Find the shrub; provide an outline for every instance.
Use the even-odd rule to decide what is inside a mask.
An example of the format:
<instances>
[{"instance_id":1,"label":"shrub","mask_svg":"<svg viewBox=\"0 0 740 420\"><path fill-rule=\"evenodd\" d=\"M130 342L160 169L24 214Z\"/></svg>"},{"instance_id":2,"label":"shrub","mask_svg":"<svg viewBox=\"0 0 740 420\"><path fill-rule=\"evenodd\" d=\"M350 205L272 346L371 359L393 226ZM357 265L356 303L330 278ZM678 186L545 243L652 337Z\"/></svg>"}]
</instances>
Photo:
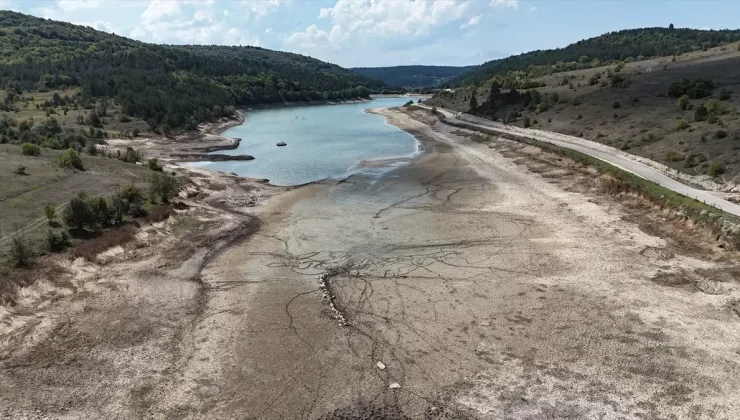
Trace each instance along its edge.
<instances>
[{"instance_id":1,"label":"shrub","mask_svg":"<svg viewBox=\"0 0 740 420\"><path fill-rule=\"evenodd\" d=\"M46 205L44 208L44 212L45 216L46 217L49 224L53 224L57 216L56 213L56 209L54 206L50 205Z\"/></svg>"},{"instance_id":2,"label":"shrub","mask_svg":"<svg viewBox=\"0 0 740 420\"><path fill-rule=\"evenodd\" d=\"M39 156L41 153L41 149L38 145L31 143L26 142L21 145L21 150L23 155L32 156Z\"/></svg>"},{"instance_id":3,"label":"shrub","mask_svg":"<svg viewBox=\"0 0 740 420\"><path fill-rule=\"evenodd\" d=\"M96 156L98 153L97 145L92 141L89 141L86 146L85 150L88 154L92 156Z\"/></svg>"},{"instance_id":4,"label":"shrub","mask_svg":"<svg viewBox=\"0 0 740 420\"><path fill-rule=\"evenodd\" d=\"M731 93L730 91L726 89L722 89L719 95L719 100L724 101L729 100L731 97Z\"/></svg>"},{"instance_id":5,"label":"shrub","mask_svg":"<svg viewBox=\"0 0 740 420\"><path fill-rule=\"evenodd\" d=\"M684 158L679 152L673 149L668 149L664 151L665 155L665 160L669 162L675 162L683 160Z\"/></svg>"},{"instance_id":6,"label":"shrub","mask_svg":"<svg viewBox=\"0 0 740 420\"><path fill-rule=\"evenodd\" d=\"M128 163L135 163L139 161L141 161L141 154L136 150L130 147L127 147L126 152L122 155L120 155L120 159Z\"/></svg>"},{"instance_id":7,"label":"shrub","mask_svg":"<svg viewBox=\"0 0 740 420\"><path fill-rule=\"evenodd\" d=\"M615 101L612 105L614 109L617 109L621 107L621 105L619 101Z\"/></svg>"},{"instance_id":8,"label":"shrub","mask_svg":"<svg viewBox=\"0 0 740 420\"><path fill-rule=\"evenodd\" d=\"M33 252L29 241L18 231L16 231L11 240L10 256L13 263L17 266L28 266L33 258Z\"/></svg>"},{"instance_id":9,"label":"shrub","mask_svg":"<svg viewBox=\"0 0 740 420\"><path fill-rule=\"evenodd\" d=\"M713 162L709 165L707 172L708 175L712 177L716 177L724 173L725 169L723 165L719 163Z\"/></svg>"},{"instance_id":10,"label":"shrub","mask_svg":"<svg viewBox=\"0 0 740 420\"><path fill-rule=\"evenodd\" d=\"M49 229L47 233L46 240L47 246L50 252L61 252L70 245L70 238L66 231L56 232L50 229Z\"/></svg>"},{"instance_id":11,"label":"shrub","mask_svg":"<svg viewBox=\"0 0 740 420\"><path fill-rule=\"evenodd\" d=\"M75 169L83 170L84 168L82 162L81 156L75 149L69 148L60 155L57 160L60 167L71 169Z\"/></svg>"},{"instance_id":12,"label":"shrub","mask_svg":"<svg viewBox=\"0 0 740 420\"><path fill-rule=\"evenodd\" d=\"M62 215L64 223L70 228L81 230L85 227L94 225L95 221L95 218L86 195L82 192L76 197L72 198L65 208Z\"/></svg>"},{"instance_id":13,"label":"shrub","mask_svg":"<svg viewBox=\"0 0 740 420\"><path fill-rule=\"evenodd\" d=\"M690 123L687 121L682 119L678 121L677 125L677 129L680 130L684 130L690 127Z\"/></svg>"},{"instance_id":14,"label":"shrub","mask_svg":"<svg viewBox=\"0 0 740 420\"><path fill-rule=\"evenodd\" d=\"M404 107L409 107L415 104L414 103L412 100L410 100L404 104Z\"/></svg>"},{"instance_id":15,"label":"shrub","mask_svg":"<svg viewBox=\"0 0 740 420\"><path fill-rule=\"evenodd\" d=\"M88 200L92 218L96 227L104 228L110 225L110 222L113 216L113 213L108 204L107 200L103 197L93 197Z\"/></svg>"},{"instance_id":16,"label":"shrub","mask_svg":"<svg viewBox=\"0 0 740 420\"><path fill-rule=\"evenodd\" d=\"M158 164L158 159L156 158L149 158L147 162L147 166L150 170L157 171L162 171L162 166Z\"/></svg>"},{"instance_id":17,"label":"shrub","mask_svg":"<svg viewBox=\"0 0 740 420\"><path fill-rule=\"evenodd\" d=\"M715 114L711 113L707 118L707 122L711 124L715 124L718 123L719 119L718 118Z\"/></svg>"},{"instance_id":18,"label":"shrub","mask_svg":"<svg viewBox=\"0 0 740 420\"><path fill-rule=\"evenodd\" d=\"M549 109L549 105L548 104L544 102L540 102L537 106L536 108L536 112L539 113L541 113L546 111Z\"/></svg>"},{"instance_id":19,"label":"shrub","mask_svg":"<svg viewBox=\"0 0 740 420\"><path fill-rule=\"evenodd\" d=\"M169 199L175 195L179 189L177 180L174 176L164 173L154 172L149 179L149 191L150 197L153 202L158 199L165 203L169 202Z\"/></svg>"},{"instance_id":20,"label":"shrub","mask_svg":"<svg viewBox=\"0 0 740 420\"><path fill-rule=\"evenodd\" d=\"M678 98L684 95L694 99L701 98L711 95L714 88L713 82L703 79L697 79L693 80L685 79L683 81L670 83L668 94L670 96Z\"/></svg>"},{"instance_id":21,"label":"shrub","mask_svg":"<svg viewBox=\"0 0 740 420\"><path fill-rule=\"evenodd\" d=\"M686 110L689 104L689 97L686 95L682 95L678 100L678 104L681 110Z\"/></svg>"},{"instance_id":22,"label":"shrub","mask_svg":"<svg viewBox=\"0 0 740 420\"><path fill-rule=\"evenodd\" d=\"M704 106L710 114L714 113L716 115L723 115L729 112L729 108L727 104L716 99L712 98L705 102Z\"/></svg>"},{"instance_id":23,"label":"shrub","mask_svg":"<svg viewBox=\"0 0 740 420\"><path fill-rule=\"evenodd\" d=\"M715 133L715 138L720 139L727 137L728 133L724 130L717 130Z\"/></svg>"},{"instance_id":24,"label":"shrub","mask_svg":"<svg viewBox=\"0 0 740 420\"><path fill-rule=\"evenodd\" d=\"M601 73L595 73L589 78L588 85L591 86L596 85L599 81L601 78Z\"/></svg>"},{"instance_id":25,"label":"shrub","mask_svg":"<svg viewBox=\"0 0 740 420\"><path fill-rule=\"evenodd\" d=\"M122 123L126 123L131 121L131 120L127 115L123 114L121 114L120 118L119 116L119 121Z\"/></svg>"},{"instance_id":26,"label":"shrub","mask_svg":"<svg viewBox=\"0 0 740 420\"><path fill-rule=\"evenodd\" d=\"M431 113L434 115L437 115L439 113L436 107L433 106L431 109ZM421 101L420 99L419 102Z\"/></svg>"},{"instance_id":27,"label":"shrub","mask_svg":"<svg viewBox=\"0 0 740 420\"><path fill-rule=\"evenodd\" d=\"M704 120L707 116L708 112L705 106L704 105L700 105L695 109L694 116L695 121L699 122Z\"/></svg>"},{"instance_id":28,"label":"shrub","mask_svg":"<svg viewBox=\"0 0 740 420\"><path fill-rule=\"evenodd\" d=\"M616 74L618 75L614 75L611 79L611 86L614 87L621 88L625 88L629 86L631 82L624 76L620 74Z\"/></svg>"},{"instance_id":29,"label":"shrub","mask_svg":"<svg viewBox=\"0 0 740 420\"><path fill-rule=\"evenodd\" d=\"M525 128L527 128L531 126L530 118L527 116L526 115L523 119L523 124Z\"/></svg>"},{"instance_id":30,"label":"shrub","mask_svg":"<svg viewBox=\"0 0 740 420\"><path fill-rule=\"evenodd\" d=\"M23 165L18 165L14 171L13 172L14 174L21 175L27 175L26 168L27 170L27 167Z\"/></svg>"}]
</instances>

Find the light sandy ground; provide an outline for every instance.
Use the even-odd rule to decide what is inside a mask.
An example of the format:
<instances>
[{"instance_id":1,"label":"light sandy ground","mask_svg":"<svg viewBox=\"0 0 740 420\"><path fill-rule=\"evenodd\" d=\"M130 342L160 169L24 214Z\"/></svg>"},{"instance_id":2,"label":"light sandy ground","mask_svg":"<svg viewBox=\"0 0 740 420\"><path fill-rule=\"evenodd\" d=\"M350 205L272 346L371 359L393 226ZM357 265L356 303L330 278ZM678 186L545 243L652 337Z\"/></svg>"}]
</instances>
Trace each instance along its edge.
<instances>
[{"instance_id":1,"label":"light sandy ground","mask_svg":"<svg viewBox=\"0 0 740 420\"><path fill-rule=\"evenodd\" d=\"M504 124L460 113L455 114L451 111L440 109L448 121L473 129L483 129L500 133L526 137L578 151L608 162L614 165L679 193L704 202L729 213L740 216L740 205L727 199L736 198L740 187L734 184L716 184L709 176L696 176L683 173L646 158L630 154L609 146L581 138L558 133L528 128L522 128ZM420 105L425 109L429 106ZM692 185L700 187L695 189Z\"/></svg>"},{"instance_id":2,"label":"light sandy ground","mask_svg":"<svg viewBox=\"0 0 740 420\"><path fill-rule=\"evenodd\" d=\"M679 273L714 268L717 264L672 254L661 239L645 234L615 211L587 202L581 194L565 192L486 147L398 115L381 111L395 124L414 131L431 151L408 166L375 183L358 177L339 184L311 186L276 198L262 213L263 229L247 242L226 251L207 266L203 278L213 291L206 305L204 320L193 331L194 350L177 386L158 399L153 410L162 416L189 415L200 418L368 418L372 415L388 418L722 418L737 418L740 402L731 397L740 393L740 320L726 305L737 296L737 283L716 285L717 294L670 288L650 280L660 272ZM337 274L329 279L330 300L323 297L317 277L326 271ZM349 323L343 327L327 308L331 299Z\"/></svg>"},{"instance_id":3,"label":"light sandy ground","mask_svg":"<svg viewBox=\"0 0 740 420\"><path fill-rule=\"evenodd\" d=\"M569 192L487 146L457 135L446 125L429 126L395 111L375 110L423 142L427 153L378 180L357 175L343 182L310 185L278 195L257 211L262 224L256 235L217 254L202 270L202 294L182 294L177 312L143 312L149 321L142 324L140 312L120 317L129 338L116 329L99 329L93 324L71 324L67 328L88 328L81 343L95 350L91 359L55 341L44 343L58 354L39 359L25 353L1 362L0 413L67 418L336 419L382 418L386 419L695 418L736 419L740 411L740 318L732 309L740 294L734 268L724 263L687 257L625 219L619 205L597 204L583 193ZM171 295L152 303L164 305Z\"/></svg>"}]
</instances>

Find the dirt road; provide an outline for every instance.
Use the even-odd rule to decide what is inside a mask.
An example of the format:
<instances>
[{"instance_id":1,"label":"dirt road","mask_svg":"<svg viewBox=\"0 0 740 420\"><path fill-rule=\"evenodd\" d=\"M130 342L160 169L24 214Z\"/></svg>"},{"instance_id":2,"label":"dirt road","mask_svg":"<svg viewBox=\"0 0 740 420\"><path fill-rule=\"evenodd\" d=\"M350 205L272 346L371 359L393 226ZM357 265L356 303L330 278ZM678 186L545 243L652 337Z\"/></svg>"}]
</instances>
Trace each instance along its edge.
<instances>
[{"instance_id":1,"label":"dirt road","mask_svg":"<svg viewBox=\"0 0 740 420\"><path fill-rule=\"evenodd\" d=\"M724 199L723 194L711 191L709 187L717 187L704 180L698 180L699 177L682 174L663 165L648 159L629 154L605 145L579 138L558 133L510 126L495 122L461 116L458 119L452 111L440 109L447 119L452 122L473 129L482 129L488 132L492 131L503 134L509 134L526 137L574 150L597 158L684 195L706 203L731 214L740 216L740 205ZM690 180L696 183L702 182L707 189L698 189L676 179ZM419 105L425 108L431 108L424 105Z\"/></svg>"},{"instance_id":2,"label":"dirt road","mask_svg":"<svg viewBox=\"0 0 740 420\"><path fill-rule=\"evenodd\" d=\"M65 412L44 409L40 415L53 418L312 419L393 419L692 418L736 419L740 411L740 317L731 309L740 296L737 274L725 263L691 258L625 220L619 206L596 203L583 193L569 192L484 144L476 143L441 124L427 125L395 111L377 110L394 124L411 132L425 145L427 153L379 179L356 176L342 182L311 185L275 196L259 211L260 229L255 235L215 256L202 271L204 296L198 300L198 310L184 328L167 327L177 348L164 358L136 357L137 364L154 366L150 376L123 376L123 366L96 364L95 377L117 377L100 383L117 391L112 402L94 396L106 394L97 384L80 381L49 386L56 368L52 357L19 380L19 367L6 368L0 378L5 404L29 407L28 398L55 388L72 396ZM108 349L105 360L147 349L160 338L153 331L127 346L124 338ZM85 340L97 339L92 331Z\"/></svg>"}]
</instances>

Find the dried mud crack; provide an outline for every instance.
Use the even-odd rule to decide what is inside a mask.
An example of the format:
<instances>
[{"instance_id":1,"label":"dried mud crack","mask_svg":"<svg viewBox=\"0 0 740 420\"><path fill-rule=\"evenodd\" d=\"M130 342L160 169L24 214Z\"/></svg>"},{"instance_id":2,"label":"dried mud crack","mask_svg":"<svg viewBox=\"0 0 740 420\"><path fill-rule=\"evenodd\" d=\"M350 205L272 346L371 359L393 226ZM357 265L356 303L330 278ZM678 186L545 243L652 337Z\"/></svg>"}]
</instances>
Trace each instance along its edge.
<instances>
[{"instance_id":1,"label":"dried mud crack","mask_svg":"<svg viewBox=\"0 0 740 420\"><path fill-rule=\"evenodd\" d=\"M205 299L179 308L168 293L154 307L150 301L135 305L126 313L127 329L114 331L101 308L92 309L86 339L66 345L62 367L37 365L20 375L0 376L0 384L11 393L1 402L29 410L38 406L50 417L61 413L70 418L181 418L338 419L663 418L738 419L740 403L731 397L740 392L740 319L736 314L740 293L740 271L734 254L665 214L602 192L583 168L572 168L530 147L499 139L472 139L473 134L436 123L432 117L380 110L389 122L415 134L428 152L378 180L355 176L345 182L323 182L285 191L257 209L259 230L209 256L200 273ZM100 364L85 363L94 380L117 392L113 399L69 374L85 355L71 350L109 329L111 338L128 334L138 339L132 344L106 347L104 353L89 345ZM69 413L41 402L50 392L30 390L40 383L78 400ZM176 344L177 351L154 353L159 335ZM131 374L133 365L149 369L150 375ZM127 354L155 355L144 360L127 358Z\"/></svg>"}]
</instances>

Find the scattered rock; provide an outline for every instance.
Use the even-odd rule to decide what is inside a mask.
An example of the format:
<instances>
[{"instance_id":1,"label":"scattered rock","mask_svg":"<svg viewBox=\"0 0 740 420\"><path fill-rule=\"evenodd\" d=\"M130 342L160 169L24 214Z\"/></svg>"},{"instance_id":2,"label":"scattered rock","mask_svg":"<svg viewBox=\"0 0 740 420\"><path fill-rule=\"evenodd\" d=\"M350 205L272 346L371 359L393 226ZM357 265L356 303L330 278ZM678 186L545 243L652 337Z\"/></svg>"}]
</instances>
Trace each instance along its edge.
<instances>
[{"instance_id":1,"label":"scattered rock","mask_svg":"<svg viewBox=\"0 0 740 420\"><path fill-rule=\"evenodd\" d=\"M386 368L385 364L379 361L376 364L376 365L380 370L384 370Z\"/></svg>"},{"instance_id":2,"label":"scattered rock","mask_svg":"<svg viewBox=\"0 0 740 420\"><path fill-rule=\"evenodd\" d=\"M391 383L389 386L390 389L397 389L401 388L401 385L398 383Z\"/></svg>"},{"instance_id":3,"label":"scattered rock","mask_svg":"<svg viewBox=\"0 0 740 420\"><path fill-rule=\"evenodd\" d=\"M276 144L278 147L282 147L287 145L287 143L283 142L279 142Z\"/></svg>"}]
</instances>

